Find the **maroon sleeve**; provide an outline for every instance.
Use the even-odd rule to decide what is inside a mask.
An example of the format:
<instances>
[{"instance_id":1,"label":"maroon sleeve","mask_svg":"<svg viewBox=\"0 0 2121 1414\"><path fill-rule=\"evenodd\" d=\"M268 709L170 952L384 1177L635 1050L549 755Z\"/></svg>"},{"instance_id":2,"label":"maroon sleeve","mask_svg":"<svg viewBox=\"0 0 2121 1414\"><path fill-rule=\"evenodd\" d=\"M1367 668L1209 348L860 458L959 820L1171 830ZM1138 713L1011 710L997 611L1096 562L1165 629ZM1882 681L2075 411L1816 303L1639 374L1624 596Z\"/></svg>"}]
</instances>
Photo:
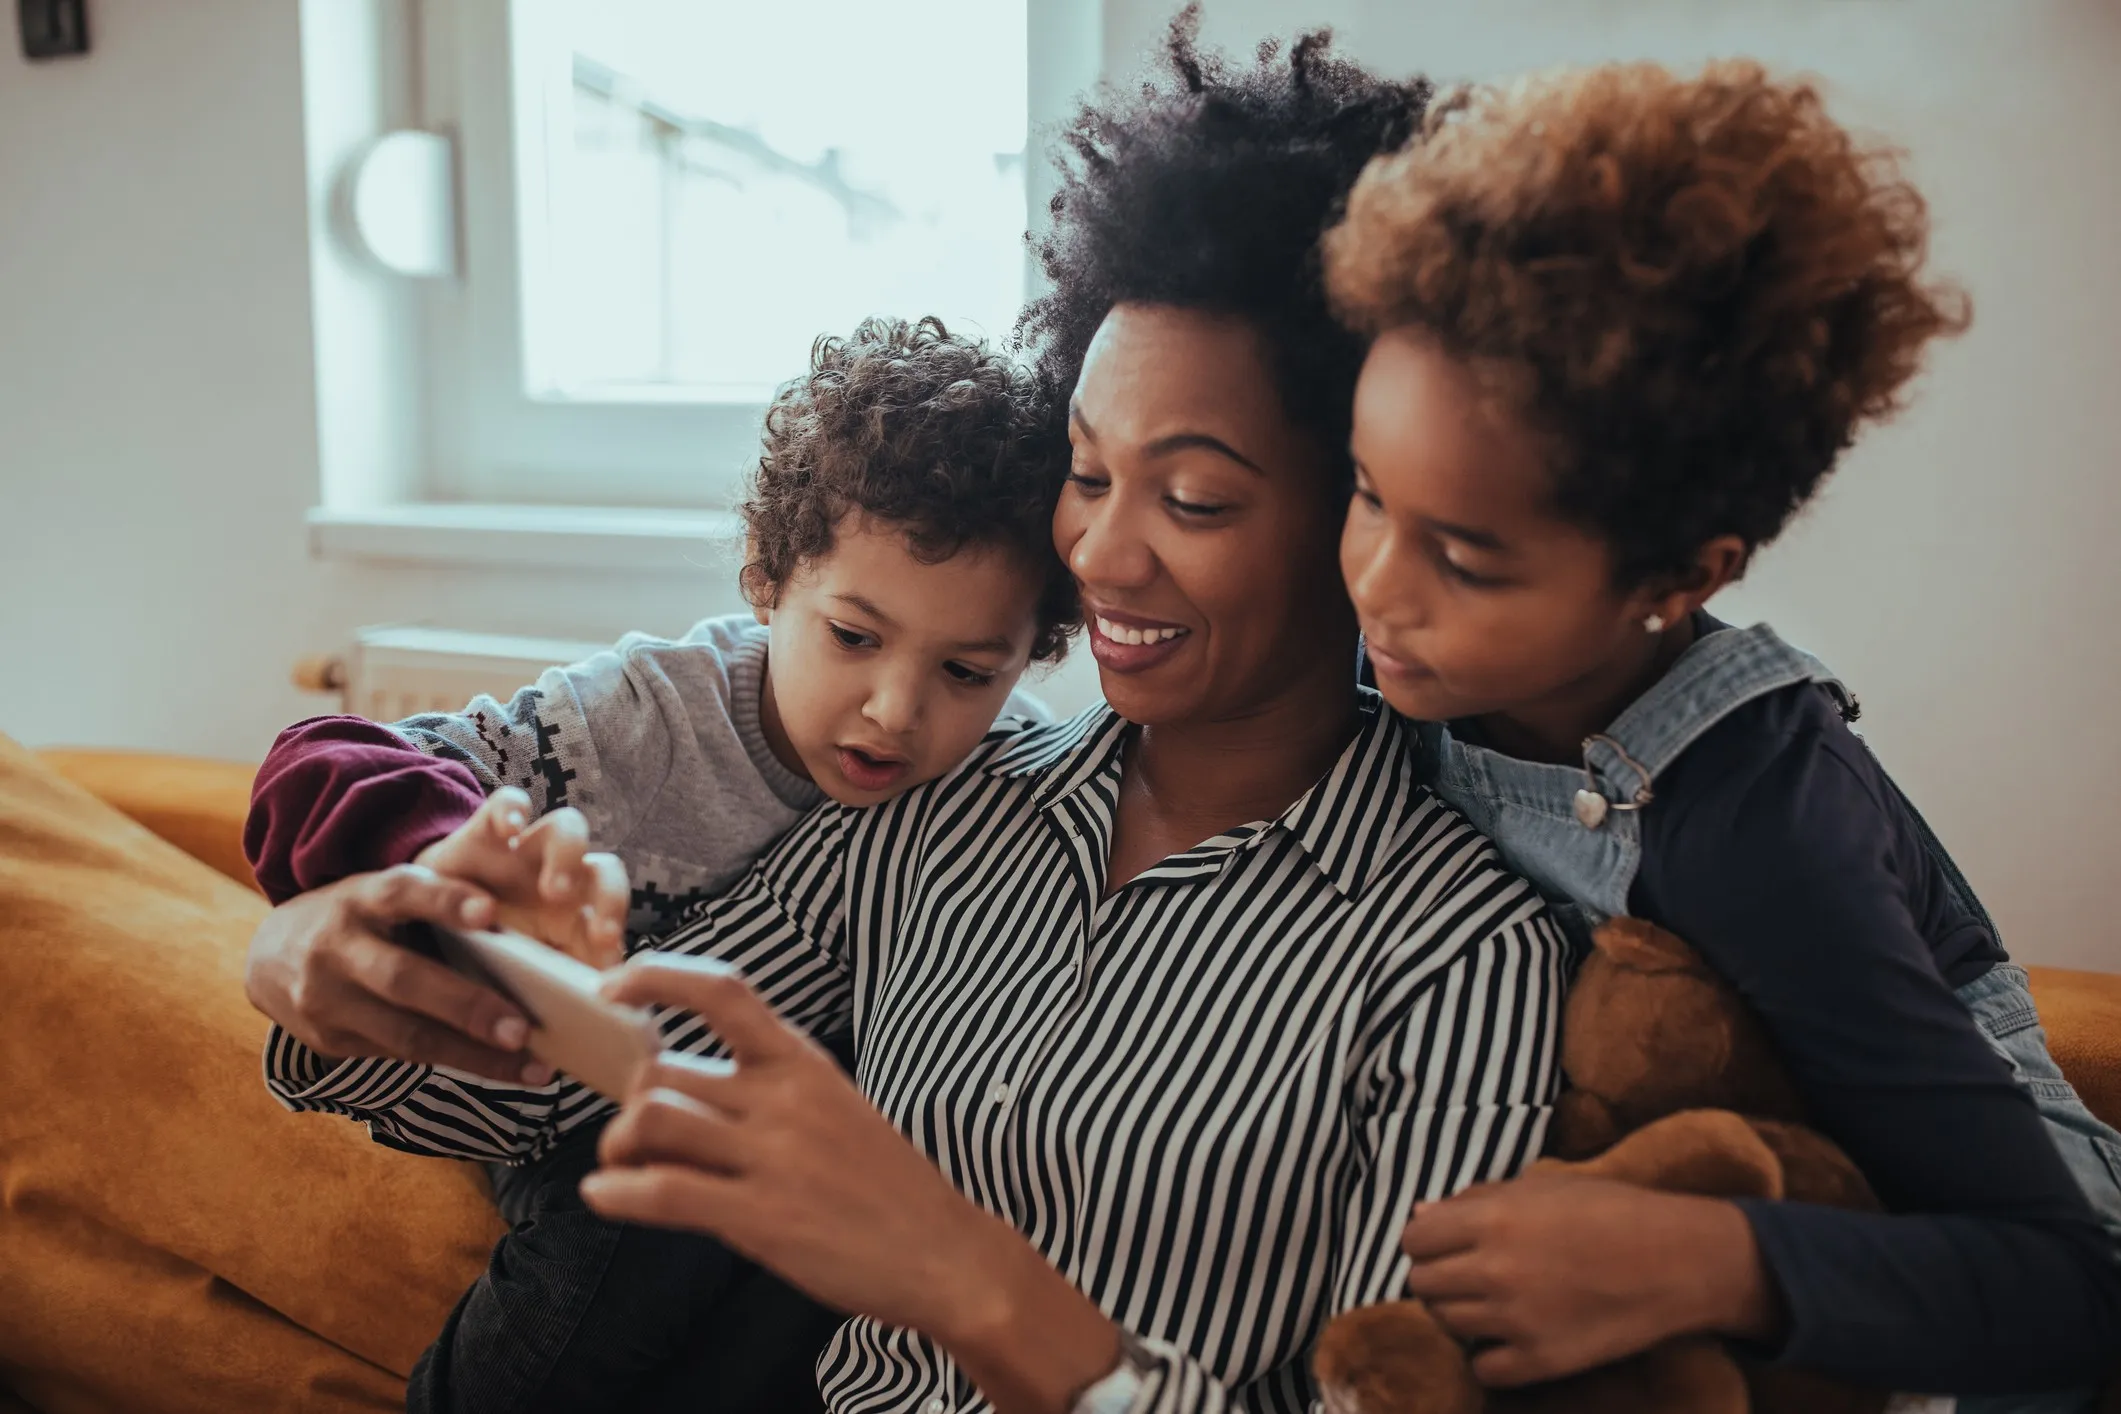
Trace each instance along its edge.
<instances>
[{"instance_id":1,"label":"maroon sleeve","mask_svg":"<svg viewBox=\"0 0 2121 1414\"><path fill-rule=\"evenodd\" d=\"M391 729L355 716L327 716L300 722L280 733L255 779L243 846L262 890L275 903L342 878L407 862L471 817L485 798L475 773L462 763L428 755Z\"/></svg>"}]
</instances>

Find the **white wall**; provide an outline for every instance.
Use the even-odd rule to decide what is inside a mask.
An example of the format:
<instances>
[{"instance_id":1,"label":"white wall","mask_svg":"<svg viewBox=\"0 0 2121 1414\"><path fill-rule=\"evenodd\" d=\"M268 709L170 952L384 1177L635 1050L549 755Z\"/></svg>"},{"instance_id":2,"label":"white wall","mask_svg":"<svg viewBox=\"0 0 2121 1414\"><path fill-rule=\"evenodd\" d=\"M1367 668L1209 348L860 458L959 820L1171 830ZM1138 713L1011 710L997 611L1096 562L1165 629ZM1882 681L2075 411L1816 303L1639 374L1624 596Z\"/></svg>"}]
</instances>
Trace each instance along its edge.
<instances>
[{"instance_id":1,"label":"white wall","mask_svg":"<svg viewBox=\"0 0 2121 1414\"><path fill-rule=\"evenodd\" d=\"M306 178L301 36L291 0L97 0L90 56L32 66L21 58L10 24L0 31L0 675L0 729L26 742L128 745L255 760L280 725L335 705L286 685L297 657L340 649L360 623L411 620L595 639L635 626L666 632L733 605L727 575L538 574L311 560L303 512L319 502L322 475L378 480L381 461L404 454L382 421L404 388L360 382L390 360L389 309L361 306L362 271L339 249L320 245L313 281L311 236L328 222ZM324 0L347 51L321 65L340 91L362 65L360 11L391 19L398 0ZM313 310L339 334L321 378L330 456L321 456ZM347 122L316 134L322 156L347 146L360 95L339 91ZM370 96L378 113L410 101L395 90ZM381 77L386 89L407 86L402 65Z\"/></svg>"},{"instance_id":2,"label":"white wall","mask_svg":"<svg viewBox=\"0 0 2121 1414\"><path fill-rule=\"evenodd\" d=\"M1330 17L1353 52L1383 67L1473 77L1570 59L1747 52L1825 76L1839 112L1904 142L1938 215L1937 260L1974 291L1976 330L1938 355L1912 414L1862 443L1823 501L1724 609L1769 620L1840 667L1864 698L1871 738L1959 855L2022 958L2121 969L2121 926L2101 887L2121 863L2109 802L2121 785L2121 738L2105 727L2121 694L2121 559L2108 547L2121 524L2121 289L2108 254L2120 225L2121 9L2104 0L1749 0L1712 7L1676 0L1208 0L1208 34L1245 54L1259 36ZM667 631L728 603L727 576L560 575L311 561L302 522L323 475L312 305L328 319L352 277L326 259L313 271L296 6L283 0L99 0L87 60L30 66L0 33L0 731L36 744L71 740L255 758L280 724L330 705L284 686L295 657L341 647L353 625L392 618L590 638L637 626ZM1176 5L1105 0L1107 67L1129 68ZM358 405L327 364L324 404L359 423ZM332 430L332 458L344 461L353 431Z\"/></svg>"}]
</instances>

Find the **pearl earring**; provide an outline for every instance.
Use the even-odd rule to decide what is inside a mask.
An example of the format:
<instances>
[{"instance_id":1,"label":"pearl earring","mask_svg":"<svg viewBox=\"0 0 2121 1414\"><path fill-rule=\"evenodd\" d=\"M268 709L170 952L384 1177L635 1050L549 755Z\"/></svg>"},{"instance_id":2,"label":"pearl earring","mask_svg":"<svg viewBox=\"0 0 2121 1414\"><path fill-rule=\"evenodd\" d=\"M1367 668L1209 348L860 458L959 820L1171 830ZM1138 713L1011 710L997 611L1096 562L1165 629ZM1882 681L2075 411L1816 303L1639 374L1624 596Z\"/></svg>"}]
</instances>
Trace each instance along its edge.
<instances>
[{"instance_id":1,"label":"pearl earring","mask_svg":"<svg viewBox=\"0 0 2121 1414\"><path fill-rule=\"evenodd\" d=\"M1661 615L1652 613L1643 622L1643 628L1649 633L1654 635L1662 632L1666 626L1666 621Z\"/></svg>"}]
</instances>

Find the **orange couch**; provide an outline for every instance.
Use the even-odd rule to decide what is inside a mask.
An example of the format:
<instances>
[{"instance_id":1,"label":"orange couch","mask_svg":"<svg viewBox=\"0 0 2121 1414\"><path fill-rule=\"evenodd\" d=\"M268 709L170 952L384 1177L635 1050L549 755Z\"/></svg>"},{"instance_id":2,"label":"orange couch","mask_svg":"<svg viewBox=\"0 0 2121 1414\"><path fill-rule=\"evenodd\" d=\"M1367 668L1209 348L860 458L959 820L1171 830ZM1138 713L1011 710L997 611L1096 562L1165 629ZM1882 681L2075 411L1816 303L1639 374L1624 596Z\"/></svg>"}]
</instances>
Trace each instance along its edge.
<instances>
[{"instance_id":1,"label":"orange couch","mask_svg":"<svg viewBox=\"0 0 2121 1414\"><path fill-rule=\"evenodd\" d=\"M477 1275L500 1226L475 1167L407 1158L370 1143L357 1125L285 1114L262 1089L258 1061L266 1024L244 1001L240 979L248 938L265 909L239 852L251 767L104 751L30 753L0 736L0 1084L8 1098L0 1108L0 1414L250 1410L384 1410L402 1407L402 1379L459 1292ZM2121 1121L2121 975L2031 969L2057 1058L2096 1111Z\"/></svg>"}]
</instances>

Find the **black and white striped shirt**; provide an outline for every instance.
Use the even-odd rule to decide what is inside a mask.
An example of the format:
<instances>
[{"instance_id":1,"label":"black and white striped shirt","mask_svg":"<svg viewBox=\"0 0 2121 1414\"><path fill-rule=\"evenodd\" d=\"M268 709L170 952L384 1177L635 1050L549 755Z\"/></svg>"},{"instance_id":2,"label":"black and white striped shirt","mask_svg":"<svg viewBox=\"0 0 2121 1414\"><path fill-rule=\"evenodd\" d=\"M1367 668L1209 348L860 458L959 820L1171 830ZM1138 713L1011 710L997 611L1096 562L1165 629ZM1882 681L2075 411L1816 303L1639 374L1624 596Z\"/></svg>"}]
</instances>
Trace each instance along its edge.
<instances>
[{"instance_id":1,"label":"black and white striped shirt","mask_svg":"<svg viewBox=\"0 0 2121 1414\"><path fill-rule=\"evenodd\" d=\"M819 1035L853 1027L862 1091L967 1196L1005 1219L1162 1362L1140 1410L1302 1410L1312 1403L1307 1350L1331 1313L1398 1294L1406 1271L1396 1240L1412 1203L1512 1173L1538 1152L1558 1078L1556 1044L1567 945L1531 887L1505 871L1489 845L1417 781L1411 732L1370 696L1362 729L1330 774L1276 820L1242 826L1164 860L1106 898L1105 876L1129 724L1101 708L1060 726L997 732L951 775L870 811L825 807L806 818L736 887L656 946L731 960L781 1013ZM267 1068L284 1100L370 1119L383 1141L430 1153L525 1155L598 1108L568 1081L532 1092L392 1063L354 1061L329 1069L277 1034ZM834 1411L982 1410L987 1404L944 1352L916 1334L858 1319L844 1326L819 1366ZM693 1017L671 1017L665 1032L677 1048L708 1053L716 1044Z\"/></svg>"}]
</instances>

